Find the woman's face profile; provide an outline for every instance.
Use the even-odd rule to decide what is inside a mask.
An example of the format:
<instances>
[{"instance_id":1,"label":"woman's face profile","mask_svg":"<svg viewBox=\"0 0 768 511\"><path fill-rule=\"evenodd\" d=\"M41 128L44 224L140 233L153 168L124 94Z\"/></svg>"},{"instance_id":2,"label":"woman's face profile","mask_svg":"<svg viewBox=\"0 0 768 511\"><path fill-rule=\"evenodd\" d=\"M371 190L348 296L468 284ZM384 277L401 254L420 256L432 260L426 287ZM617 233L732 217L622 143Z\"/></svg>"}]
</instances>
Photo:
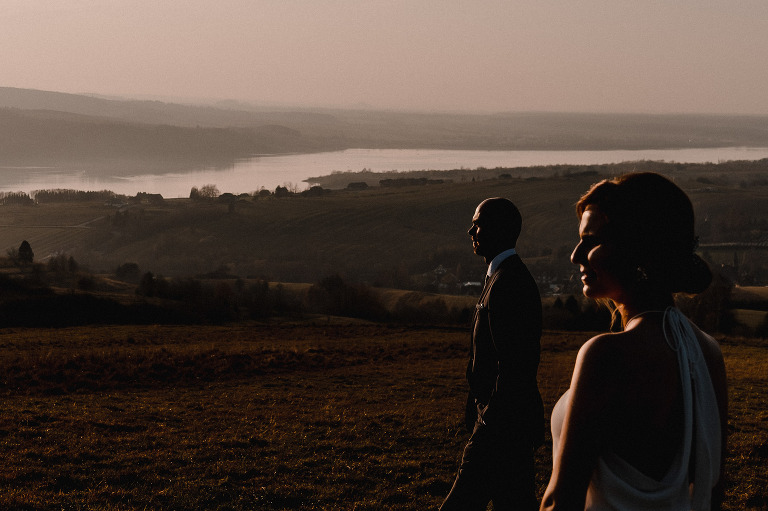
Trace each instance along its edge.
<instances>
[{"instance_id":1,"label":"woman's face profile","mask_svg":"<svg viewBox=\"0 0 768 511\"><path fill-rule=\"evenodd\" d=\"M571 255L571 261L579 266L584 296L595 299L606 297L622 304L623 287L619 281L616 269L619 263L616 259L617 251L606 235L607 218L594 206L588 206L582 216L579 228L580 241Z\"/></svg>"}]
</instances>

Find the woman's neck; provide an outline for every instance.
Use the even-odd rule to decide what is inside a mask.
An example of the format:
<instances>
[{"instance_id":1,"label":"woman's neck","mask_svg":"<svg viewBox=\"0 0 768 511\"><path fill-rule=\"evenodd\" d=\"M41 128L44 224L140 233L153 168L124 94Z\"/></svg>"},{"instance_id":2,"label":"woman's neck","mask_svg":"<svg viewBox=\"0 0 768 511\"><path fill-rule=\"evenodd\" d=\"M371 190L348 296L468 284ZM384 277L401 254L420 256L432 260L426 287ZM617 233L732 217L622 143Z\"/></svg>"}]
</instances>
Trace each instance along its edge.
<instances>
[{"instance_id":1,"label":"woman's neck","mask_svg":"<svg viewBox=\"0 0 768 511\"><path fill-rule=\"evenodd\" d=\"M617 303L616 305L622 319L622 326L626 328L629 321L645 313L653 311L664 311L669 307L674 305L674 301L671 295L666 297L656 297L653 299L638 300L625 303Z\"/></svg>"}]
</instances>

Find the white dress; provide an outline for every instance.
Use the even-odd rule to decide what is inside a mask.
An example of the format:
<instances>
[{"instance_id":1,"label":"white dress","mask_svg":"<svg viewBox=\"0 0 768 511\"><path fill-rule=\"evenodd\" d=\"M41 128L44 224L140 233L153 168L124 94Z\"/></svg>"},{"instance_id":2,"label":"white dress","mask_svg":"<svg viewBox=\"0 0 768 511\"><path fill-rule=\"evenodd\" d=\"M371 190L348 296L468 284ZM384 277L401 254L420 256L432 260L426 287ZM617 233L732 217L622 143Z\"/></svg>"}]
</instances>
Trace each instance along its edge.
<instances>
[{"instance_id":1,"label":"white dress","mask_svg":"<svg viewBox=\"0 0 768 511\"><path fill-rule=\"evenodd\" d=\"M642 473L615 454L608 453L600 457L591 479L587 494L585 509L598 511L617 510L637 510L702 511L710 509L711 491L719 476L721 442L719 412L713 385L699 344L687 318L676 308L667 308L664 317L664 332L670 347L677 352L681 380L683 384L684 432L683 442L666 475L658 481ZM551 419L553 443L553 454L557 457L561 432L569 398L567 390L554 407ZM691 454L695 455L695 481L689 485L689 462Z\"/></svg>"}]
</instances>

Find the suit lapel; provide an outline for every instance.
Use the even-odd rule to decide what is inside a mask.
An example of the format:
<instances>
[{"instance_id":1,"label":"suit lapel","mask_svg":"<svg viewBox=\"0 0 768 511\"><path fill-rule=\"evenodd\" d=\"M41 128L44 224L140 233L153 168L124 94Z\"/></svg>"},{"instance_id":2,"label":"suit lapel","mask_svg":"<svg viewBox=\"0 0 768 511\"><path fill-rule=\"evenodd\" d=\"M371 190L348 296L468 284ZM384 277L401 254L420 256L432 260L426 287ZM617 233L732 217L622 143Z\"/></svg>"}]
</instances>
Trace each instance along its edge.
<instances>
[{"instance_id":1,"label":"suit lapel","mask_svg":"<svg viewBox=\"0 0 768 511\"><path fill-rule=\"evenodd\" d=\"M477 322L478 316L481 310L488 307L486 306L487 299L487 294L489 293L492 283L494 279L494 275L488 276L486 275L483 288L480 296L476 305L473 320L473 329L474 331L474 326Z\"/></svg>"},{"instance_id":2,"label":"suit lapel","mask_svg":"<svg viewBox=\"0 0 768 511\"><path fill-rule=\"evenodd\" d=\"M487 309L488 294L489 294L491 288L498 277L502 269L513 265L515 260L519 259L518 254L513 254L502 262L493 274L489 276L486 275L484 285L473 316L473 331L476 324L479 312L483 309Z\"/></svg>"}]
</instances>

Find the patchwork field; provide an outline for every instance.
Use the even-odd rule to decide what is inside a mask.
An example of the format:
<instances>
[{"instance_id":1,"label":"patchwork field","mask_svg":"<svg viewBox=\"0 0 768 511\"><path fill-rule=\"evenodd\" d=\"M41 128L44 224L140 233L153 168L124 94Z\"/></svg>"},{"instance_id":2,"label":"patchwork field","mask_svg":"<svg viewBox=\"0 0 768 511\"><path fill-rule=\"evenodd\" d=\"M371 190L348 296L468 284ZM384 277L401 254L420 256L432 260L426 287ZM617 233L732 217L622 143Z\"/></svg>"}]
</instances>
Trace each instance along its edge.
<instances>
[{"instance_id":1,"label":"patchwork field","mask_svg":"<svg viewBox=\"0 0 768 511\"><path fill-rule=\"evenodd\" d=\"M0 457L0 508L45 510L78 509L130 510L135 509L309 510L330 509L435 509L450 487L466 435L461 425L464 391L463 377L468 333L463 329L419 329L362 324L335 324L332 320L313 325L257 324L211 327L159 326L0 330ZM722 340L729 376L730 400L727 508L765 510L768 505L768 402L768 347L765 340L726 338ZM540 383L547 411L567 386L576 351L589 334L546 332L543 343ZM538 485L542 492L550 473L551 443L537 451Z\"/></svg>"}]
</instances>

